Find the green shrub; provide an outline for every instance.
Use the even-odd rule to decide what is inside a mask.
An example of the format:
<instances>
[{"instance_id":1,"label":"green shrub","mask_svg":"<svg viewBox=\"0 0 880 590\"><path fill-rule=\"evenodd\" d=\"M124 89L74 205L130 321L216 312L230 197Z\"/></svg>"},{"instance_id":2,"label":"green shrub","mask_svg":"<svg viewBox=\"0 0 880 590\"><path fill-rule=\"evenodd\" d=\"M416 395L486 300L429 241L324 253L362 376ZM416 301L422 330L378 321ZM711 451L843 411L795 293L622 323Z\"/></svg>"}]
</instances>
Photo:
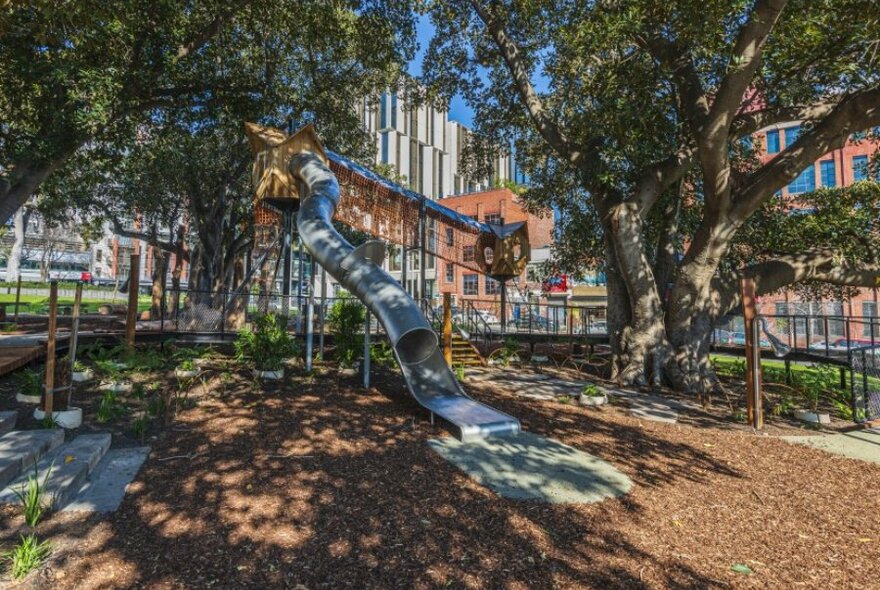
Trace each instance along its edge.
<instances>
[{"instance_id":1,"label":"green shrub","mask_svg":"<svg viewBox=\"0 0 880 590\"><path fill-rule=\"evenodd\" d=\"M11 574L14 579L19 580L23 578L32 571L37 568L47 559L51 552L51 545L47 542L40 542L35 534L31 534L27 536L21 536L19 542L14 549L5 554L6 559L11 563Z\"/></svg>"},{"instance_id":2,"label":"green shrub","mask_svg":"<svg viewBox=\"0 0 880 590\"><path fill-rule=\"evenodd\" d=\"M254 318L253 329L246 329L241 330L234 344L237 360L252 362L257 370L268 371L276 371L281 369L284 360L293 356L298 353L298 347L296 342L287 332L285 322L273 313Z\"/></svg>"},{"instance_id":3,"label":"green shrub","mask_svg":"<svg viewBox=\"0 0 880 590\"><path fill-rule=\"evenodd\" d=\"M336 359L340 366L351 367L358 356L362 345L362 341L358 334L362 331L366 316L366 309L360 302L349 293L341 292L339 296L330 309L327 318L331 325L335 343Z\"/></svg>"},{"instance_id":4,"label":"green shrub","mask_svg":"<svg viewBox=\"0 0 880 590\"><path fill-rule=\"evenodd\" d=\"M43 391L45 374L43 369L26 369L17 374L17 383L20 391L23 395L34 396L41 396Z\"/></svg>"},{"instance_id":5,"label":"green shrub","mask_svg":"<svg viewBox=\"0 0 880 590\"><path fill-rule=\"evenodd\" d=\"M503 367L509 366L511 362L519 359L520 344L515 339L509 338L504 341L502 348L501 347L496 353L496 358Z\"/></svg>"},{"instance_id":6,"label":"green shrub","mask_svg":"<svg viewBox=\"0 0 880 590\"><path fill-rule=\"evenodd\" d=\"M192 358L188 358L180 362L178 368L182 371L194 371L198 368Z\"/></svg>"},{"instance_id":7,"label":"green shrub","mask_svg":"<svg viewBox=\"0 0 880 590\"><path fill-rule=\"evenodd\" d=\"M372 345L370 351L371 362L378 367L391 367L395 365L395 359L393 350L387 342L383 340Z\"/></svg>"}]
</instances>

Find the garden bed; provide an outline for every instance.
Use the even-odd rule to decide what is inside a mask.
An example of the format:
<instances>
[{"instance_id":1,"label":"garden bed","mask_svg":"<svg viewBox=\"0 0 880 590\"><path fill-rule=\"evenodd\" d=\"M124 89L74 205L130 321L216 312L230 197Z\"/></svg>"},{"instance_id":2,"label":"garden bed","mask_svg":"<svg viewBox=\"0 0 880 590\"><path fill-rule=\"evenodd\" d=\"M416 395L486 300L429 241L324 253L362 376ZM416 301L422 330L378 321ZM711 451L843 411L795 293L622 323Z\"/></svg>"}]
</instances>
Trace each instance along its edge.
<instances>
[{"instance_id":1,"label":"garden bed","mask_svg":"<svg viewBox=\"0 0 880 590\"><path fill-rule=\"evenodd\" d=\"M190 393L197 404L180 412L175 423L152 442L153 452L117 513L104 517L67 513L51 515L40 527L56 547L49 565L29 581L36 588L130 587L157 588L217 587L486 588L669 588L869 587L877 578L872 566L880 549L880 525L868 517L865 491L880 488L880 467L833 457L817 450L754 434L708 414L691 425L646 424L613 406L598 409L515 398L499 389L469 387L475 397L520 418L526 431L550 436L608 461L635 481L630 495L594 505L549 505L505 500L473 482L429 449L426 440L448 435L439 424L432 427L393 372L379 374L368 391L338 377L335 365L318 365L315 375L290 374L279 384L256 384L246 372L217 373ZM19 516L12 510L0 513L3 546L10 544Z\"/></svg>"}]
</instances>

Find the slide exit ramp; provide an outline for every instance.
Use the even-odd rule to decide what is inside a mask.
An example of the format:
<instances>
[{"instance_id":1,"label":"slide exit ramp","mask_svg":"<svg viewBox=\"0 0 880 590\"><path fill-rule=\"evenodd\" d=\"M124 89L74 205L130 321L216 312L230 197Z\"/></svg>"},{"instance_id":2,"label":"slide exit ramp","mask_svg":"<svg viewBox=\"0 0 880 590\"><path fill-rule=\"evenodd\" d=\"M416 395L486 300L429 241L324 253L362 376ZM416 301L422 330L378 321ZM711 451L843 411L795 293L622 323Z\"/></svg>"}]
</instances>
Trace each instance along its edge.
<instances>
[{"instance_id":1,"label":"slide exit ramp","mask_svg":"<svg viewBox=\"0 0 880 590\"><path fill-rule=\"evenodd\" d=\"M437 336L415 302L395 279L383 270L384 244L369 241L355 249L330 223L340 199L339 185L335 176L317 154L301 153L290 160L290 171L306 185L307 192L301 199L297 220L297 225L302 241L311 254L329 274L366 305L382 324L388 336L410 393L422 406L453 425L461 441L466 442L493 436L517 434L520 430L520 423L516 418L474 400L466 394L444 360Z\"/></svg>"}]
</instances>

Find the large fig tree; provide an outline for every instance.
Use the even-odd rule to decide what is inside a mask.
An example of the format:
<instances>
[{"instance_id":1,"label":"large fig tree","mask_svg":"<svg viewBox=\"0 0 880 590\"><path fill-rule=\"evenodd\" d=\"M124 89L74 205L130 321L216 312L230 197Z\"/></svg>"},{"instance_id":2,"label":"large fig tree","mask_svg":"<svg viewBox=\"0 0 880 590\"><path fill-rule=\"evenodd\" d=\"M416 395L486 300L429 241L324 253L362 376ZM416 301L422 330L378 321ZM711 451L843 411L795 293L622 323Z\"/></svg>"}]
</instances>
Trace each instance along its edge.
<instances>
[{"instance_id":1,"label":"large fig tree","mask_svg":"<svg viewBox=\"0 0 880 590\"><path fill-rule=\"evenodd\" d=\"M816 160L867 129L866 141L876 140L870 130L880 124L880 16L871 0L587 0L441 0L428 5L437 32L425 60L425 82L441 100L459 91L475 107L477 129L489 143L515 146L517 157L532 177L528 200L559 211L559 254L575 265L603 265L608 277L609 320L616 378L625 383L668 382L683 390L696 391L715 383L707 355L713 323L739 306L738 278L753 275L762 294L812 281L844 286L877 286L880 269L873 257L879 243L877 185L825 192L792 203L774 196ZM751 138L765 126L800 120L801 136L772 159L763 158L762 146ZM816 219L834 220L836 232L814 223ZM810 215L791 215L792 208L809 206Z\"/></svg>"}]
</instances>

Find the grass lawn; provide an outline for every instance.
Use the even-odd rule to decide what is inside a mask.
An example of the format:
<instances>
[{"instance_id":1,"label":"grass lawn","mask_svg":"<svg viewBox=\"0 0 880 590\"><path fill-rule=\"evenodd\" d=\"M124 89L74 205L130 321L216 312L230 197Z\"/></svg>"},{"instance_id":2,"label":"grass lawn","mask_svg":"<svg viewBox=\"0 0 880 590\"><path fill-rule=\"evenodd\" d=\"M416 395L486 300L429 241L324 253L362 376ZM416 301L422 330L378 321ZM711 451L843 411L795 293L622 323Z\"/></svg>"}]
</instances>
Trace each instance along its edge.
<instances>
[{"instance_id":1,"label":"grass lawn","mask_svg":"<svg viewBox=\"0 0 880 590\"><path fill-rule=\"evenodd\" d=\"M43 314L48 313L48 297L39 295L21 295L20 300L21 312ZM82 302L82 308L85 313L96 312L100 305L112 303L113 304L127 304L127 294L120 294L116 300L98 299L83 297ZM141 295L138 299L138 311L149 309L151 302L150 297ZM15 294L0 294L0 303L15 303ZM73 306L74 302L73 297L59 297L58 302L59 306ZM7 307L7 315L13 313L13 307Z\"/></svg>"}]
</instances>

